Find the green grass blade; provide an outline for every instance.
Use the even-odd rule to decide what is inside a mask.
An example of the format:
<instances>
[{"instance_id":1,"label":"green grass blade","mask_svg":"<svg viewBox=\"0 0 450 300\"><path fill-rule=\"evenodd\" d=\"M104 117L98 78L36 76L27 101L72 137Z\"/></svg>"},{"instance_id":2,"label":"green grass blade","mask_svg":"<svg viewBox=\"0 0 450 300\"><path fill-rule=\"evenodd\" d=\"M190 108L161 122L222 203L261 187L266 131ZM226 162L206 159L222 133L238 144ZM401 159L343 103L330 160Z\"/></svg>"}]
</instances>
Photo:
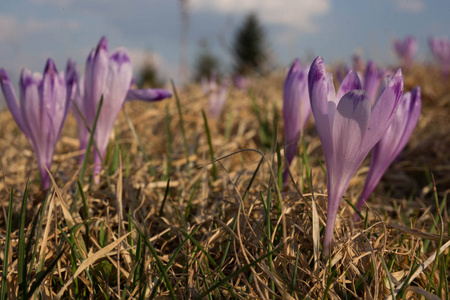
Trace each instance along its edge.
<instances>
[{"instance_id":1,"label":"green grass blade","mask_svg":"<svg viewBox=\"0 0 450 300\"><path fill-rule=\"evenodd\" d=\"M170 178L168 178L165 191L164 197L160 207L159 214L159 215L157 216L162 217L165 204L167 198L169 193L170 185Z\"/></svg>"},{"instance_id":2,"label":"green grass blade","mask_svg":"<svg viewBox=\"0 0 450 300\"><path fill-rule=\"evenodd\" d=\"M84 215L85 220L89 219L89 210L88 208L86 196L83 190L82 185L79 179L77 181L78 190L81 197L82 198ZM90 240L89 235L90 230L89 226L89 222L85 222L85 227L86 231L85 240L86 248L89 249Z\"/></svg>"},{"instance_id":3,"label":"green grass blade","mask_svg":"<svg viewBox=\"0 0 450 300\"><path fill-rule=\"evenodd\" d=\"M147 154L139 136L131 119L125 107L123 107L123 112L125 116L127 123L129 126L133 135L136 140L138 144L139 149L141 152L143 156L145 161L147 162L150 160Z\"/></svg>"},{"instance_id":4,"label":"green grass blade","mask_svg":"<svg viewBox=\"0 0 450 300\"><path fill-rule=\"evenodd\" d=\"M201 179L198 179L198 180L195 185L194 184L193 190L188 201L184 217L186 222L189 220L191 208L192 206L192 202L196 193L201 182Z\"/></svg>"},{"instance_id":5,"label":"green grass blade","mask_svg":"<svg viewBox=\"0 0 450 300\"><path fill-rule=\"evenodd\" d=\"M20 216L19 240L18 249L18 273L19 283L18 281L19 287L19 298L25 298L28 289L27 276L27 268L26 270L27 262L27 258L28 256L25 250L25 230L26 210L28 194L28 188L29 182L27 181L22 201L22 206Z\"/></svg>"},{"instance_id":6,"label":"green grass blade","mask_svg":"<svg viewBox=\"0 0 450 300\"><path fill-rule=\"evenodd\" d=\"M245 200L252 186L258 172L264 160L264 156L259 162L249 182L243 196L242 201L245 202ZM226 260L227 256L231 243L232 239L232 235L230 234L227 240L227 242L224 249L224 253L221 261L220 266L223 266ZM237 221L237 217L239 213L240 212L236 212L231 228L234 231L236 227Z\"/></svg>"},{"instance_id":7,"label":"green grass blade","mask_svg":"<svg viewBox=\"0 0 450 300\"><path fill-rule=\"evenodd\" d=\"M115 172L119 167L119 145L117 144L115 144L114 150L113 157L109 166L109 175L113 175Z\"/></svg>"},{"instance_id":8,"label":"green grass blade","mask_svg":"<svg viewBox=\"0 0 450 300\"><path fill-rule=\"evenodd\" d=\"M96 113L93 125L91 130L90 135L87 146L86 148L84 157L80 171L79 178L79 179L82 183L85 173L86 168L91 146L94 142L94 136L96 128L99 115L102 107L103 101L103 95L102 95L99 102ZM98 151L98 148L95 150ZM75 200L74 203L76 202Z\"/></svg>"},{"instance_id":9,"label":"green grass blade","mask_svg":"<svg viewBox=\"0 0 450 300\"><path fill-rule=\"evenodd\" d=\"M11 191L10 193L8 210L7 221L6 231L5 246L4 256L2 270L2 281L0 293L0 298L1 300L5 300L6 299L7 289L7 277L8 271L9 253L11 237L12 218L13 196L13 190L11 187Z\"/></svg>"},{"instance_id":10,"label":"green grass blade","mask_svg":"<svg viewBox=\"0 0 450 300\"><path fill-rule=\"evenodd\" d=\"M187 141L185 129L184 125L184 121L182 113L181 106L177 91L174 83L171 79L171 83L174 94L176 101L177 108L180 121L180 125L182 134L185 151L186 160L188 173L188 177L191 178L191 172L189 158L190 154L189 153L189 146Z\"/></svg>"},{"instance_id":11,"label":"green grass blade","mask_svg":"<svg viewBox=\"0 0 450 300\"><path fill-rule=\"evenodd\" d=\"M29 270L28 273L31 274L32 270L35 266L34 261L37 254L37 250L38 248L42 225L47 207L47 204L50 193L47 193L43 203L40 208L39 217L39 224L37 228L37 232L34 247L33 253L31 257ZM29 237L29 241L31 241L34 234L34 230L32 230L30 235Z\"/></svg>"},{"instance_id":12,"label":"green grass blade","mask_svg":"<svg viewBox=\"0 0 450 300\"><path fill-rule=\"evenodd\" d=\"M48 275L51 273L62 256L65 252L66 251L62 251L63 240L61 240L61 242L58 248L58 253L54 260L52 262L45 270L38 273L35 280L31 286L26 298L30 298Z\"/></svg>"},{"instance_id":13,"label":"green grass blade","mask_svg":"<svg viewBox=\"0 0 450 300\"><path fill-rule=\"evenodd\" d=\"M212 286L207 290L199 295L196 299L200 300L201 299L219 287L229 282L230 279L242 273L247 271L252 267L256 265L256 264L277 252L281 251L284 245L280 245L272 251L258 258L249 264L246 265L227 276Z\"/></svg>"},{"instance_id":14,"label":"green grass blade","mask_svg":"<svg viewBox=\"0 0 450 300\"><path fill-rule=\"evenodd\" d=\"M186 232L184 229L180 228L180 230L185 237L189 238L190 241L206 256L208 260L216 269L219 274L222 278L222 279L226 278L219 266L207 251L201 246L199 242ZM225 284L229 290L230 294L234 297L235 297L233 290L231 286L227 281Z\"/></svg>"},{"instance_id":15,"label":"green grass blade","mask_svg":"<svg viewBox=\"0 0 450 300\"><path fill-rule=\"evenodd\" d=\"M209 148L210 155L212 163L212 174L214 182L216 179L217 181L217 171L216 166L214 162L214 151L213 147L212 142L210 131L207 119L205 112L202 109L202 114L206 131Z\"/></svg>"},{"instance_id":16,"label":"green grass blade","mask_svg":"<svg viewBox=\"0 0 450 300\"><path fill-rule=\"evenodd\" d=\"M167 263L165 267L165 268L166 273L175 260L177 256L182 249L183 247L189 239L190 238L185 238L183 241L176 249ZM160 276L156 282L149 297L149 299L153 299L153 298L156 294L157 289L162 281L163 277L164 276ZM195 233L199 227L197 227L193 229L191 234L188 236L192 237L193 233L194 235Z\"/></svg>"},{"instance_id":17,"label":"green grass blade","mask_svg":"<svg viewBox=\"0 0 450 300\"><path fill-rule=\"evenodd\" d=\"M151 254L155 260L159 271L164 280L166 287L169 291L170 296L172 299L176 299L175 293L171 284L170 280L167 275L167 273L156 251L151 244L150 241L149 237L144 233L138 224L135 224L135 226L140 235L141 235L144 242L148 249L150 250Z\"/></svg>"},{"instance_id":18,"label":"green grass blade","mask_svg":"<svg viewBox=\"0 0 450 300\"><path fill-rule=\"evenodd\" d=\"M166 154L167 158L166 173L166 179L170 177L172 170L171 172L172 166L172 155L173 151L172 146L172 139L173 139L171 130L170 129L171 117L169 109L169 105L167 103L166 108L165 126L166 132L166 136L167 146L166 144L167 149Z\"/></svg>"}]
</instances>

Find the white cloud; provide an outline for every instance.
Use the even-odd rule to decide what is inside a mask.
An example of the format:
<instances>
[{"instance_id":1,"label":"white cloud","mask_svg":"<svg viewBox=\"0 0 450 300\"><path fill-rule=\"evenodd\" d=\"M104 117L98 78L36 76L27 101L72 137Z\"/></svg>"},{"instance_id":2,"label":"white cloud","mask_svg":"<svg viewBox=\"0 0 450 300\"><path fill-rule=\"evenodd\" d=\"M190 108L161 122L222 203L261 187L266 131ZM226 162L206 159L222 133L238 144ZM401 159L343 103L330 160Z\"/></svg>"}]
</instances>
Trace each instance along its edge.
<instances>
[{"instance_id":1,"label":"white cloud","mask_svg":"<svg viewBox=\"0 0 450 300\"><path fill-rule=\"evenodd\" d=\"M323 15L329 12L331 7L330 0L214 0L192 0L192 7L194 11L213 11L222 13L245 14L251 12L257 13L263 22L271 24L285 25L296 31L312 32L317 29L313 21L313 17Z\"/></svg>"},{"instance_id":2,"label":"white cloud","mask_svg":"<svg viewBox=\"0 0 450 300\"><path fill-rule=\"evenodd\" d=\"M17 41L27 35L45 31L48 30L57 28L62 29L75 30L79 29L80 26L78 22L73 20L44 20L32 19L25 22L21 22L14 18L10 16L4 15L0 15L0 42L5 41L10 42Z\"/></svg>"},{"instance_id":3,"label":"white cloud","mask_svg":"<svg viewBox=\"0 0 450 300\"><path fill-rule=\"evenodd\" d=\"M397 9L401 11L413 13L420 13L424 11L425 7L425 2L422 0L397 0L395 1Z\"/></svg>"}]
</instances>

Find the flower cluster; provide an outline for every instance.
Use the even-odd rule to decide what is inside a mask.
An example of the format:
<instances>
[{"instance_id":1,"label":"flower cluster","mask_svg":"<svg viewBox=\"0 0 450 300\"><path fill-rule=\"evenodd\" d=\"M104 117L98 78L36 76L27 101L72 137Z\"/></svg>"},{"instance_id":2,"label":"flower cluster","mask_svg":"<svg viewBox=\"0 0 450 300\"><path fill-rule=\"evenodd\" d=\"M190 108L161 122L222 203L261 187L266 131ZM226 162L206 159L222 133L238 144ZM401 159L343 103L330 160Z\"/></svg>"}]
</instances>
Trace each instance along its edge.
<instances>
[{"instance_id":1,"label":"flower cluster","mask_svg":"<svg viewBox=\"0 0 450 300\"><path fill-rule=\"evenodd\" d=\"M94 153L95 174L101 173L101 159L105 153L109 138L116 119L125 102L136 99L148 101L156 101L171 97L171 92L161 89L146 89L136 90L131 88L133 82L131 61L126 50L122 48L117 49L109 56L107 40L103 36L96 49L91 52L86 63L86 74L79 79L73 61L68 61L65 73L58 73L54 63L50 58L47 62L43 75L34 73L27 69L22 70L19 85L20 92L18 101L12 84L5 70L1 69L0 74L0 84L8 106L16 122L31 144L36 155L43 189L48 189L50 185L48 170L50 170L56 145L59 139L62 128L71 107L72 99L76 104L75 115L77 119L81 149L85 150L100 99L103 95L104 102L99 115L96 129L94 136L98 151Z\"/></svg>"},{"instance_id":2,"label":"flower cluster","mask_svg":"<svg viewBox=\"0 0 450 300\"><path fill-rule=\"evenodd\" d=\"M391 78L386 76L379 90L378 95L372 108L372 101L368 93L364 91L358 76L355 72L350 71L344 79L336 95L331 73L326 72L323 59L319 57L312 63L308 78L311 106L317 130L321 141L326 163L328 199L327 220L324 239L324 255L329 255L331 248L335 223L339 205L351 179L362 162L369 152L383 136L393 119L395 111L401 99L403 91L403 78L400 70Z\"/></svg>"}]
</instances>

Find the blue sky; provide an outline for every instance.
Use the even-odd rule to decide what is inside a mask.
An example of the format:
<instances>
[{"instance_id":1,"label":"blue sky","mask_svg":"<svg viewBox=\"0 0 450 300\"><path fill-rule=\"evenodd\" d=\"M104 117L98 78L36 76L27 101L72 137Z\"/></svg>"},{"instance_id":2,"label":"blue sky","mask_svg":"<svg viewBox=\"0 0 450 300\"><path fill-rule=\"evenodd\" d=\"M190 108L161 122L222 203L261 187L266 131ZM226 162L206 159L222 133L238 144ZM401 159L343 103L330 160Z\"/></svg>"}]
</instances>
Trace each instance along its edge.
<instances>
[{"instance_id":1,"label":"blue sky","mask_svg":"<svg viewBox=\"0 0 450 300\"><path fill-rule=\"evenodd\" d=\"M450 35L450 0L376 0L220 0L188 0L190 21L189 36L189 63L193 65L199 49L199 41L203 39L207 41L215 54L226 64L230 64L230 57L219 41L219 36L223 36L227 44L231 44L233 34L245 15L251 11L257 12L268 35L269 48L278 66L285 67L296 57L305 59L320 55L329 63L339 60L349 61L352 54L357 50L366 59L374 59L380 63L392 63L396 61L391 49L391 40L396 37L401 38L409 34L416 36L419 42L418 60L429 60L427 40L429 35L444 36ZM153 60L166 77L177 77L180 42L180 9L179 0L130 0L126 1L90 0L3 0L0 12L0 66L6 69L16 83L22 67L26 67L34 71L41 72L48 57L54 58L59 69L63 69L68 57L76 61L79 69L83 69L85 60L89 52L103 35L108 38L111 50L121 45L129 49L137 76L138 67L148 60Z\"/></svg>"}]
</instances>

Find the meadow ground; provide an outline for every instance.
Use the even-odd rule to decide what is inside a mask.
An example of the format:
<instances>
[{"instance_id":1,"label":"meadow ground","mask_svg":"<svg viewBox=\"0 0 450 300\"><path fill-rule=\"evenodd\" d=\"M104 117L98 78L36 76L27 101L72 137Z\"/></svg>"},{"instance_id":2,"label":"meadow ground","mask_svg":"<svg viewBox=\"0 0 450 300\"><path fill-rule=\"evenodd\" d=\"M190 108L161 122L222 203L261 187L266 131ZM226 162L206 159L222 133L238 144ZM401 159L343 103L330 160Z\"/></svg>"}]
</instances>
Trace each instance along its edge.
<instances>
[{"instance_id":1,"label":"meadow ground","mask_svg":"<svg viewBox=\"0 0 450 300\"><path fill-rule=\"evenodd\" d=\"M293 181L285 190L278 184L283 160L283 122L281 117L283 73L254 79L249 93L231 89L222 116L217 120L208 117L208 99L195 84L178 91L179 102L174 98L157 103L128 103L118 119L99 184L91 181L92 165L89 161L85 176L81 176L77 158L79 154L75 119L69 116L57 147L51 172L55 181L49 193L41 192L35 157L27 140L18 128L8 110L0 113L0 197L2 208L0 220L0 257L2 265L2 280L1 298L74 299L387 299L393 292L400 299L449 299L450 259L449 243L450 219L446 200L450 187L450 80L443 81L438 70L430 66L414 66L410 71L404 71L406 92L418 84L422 90L422 113L417 127L401 156L388 170L369 201L369 208L362 211L363 220L355 222L353 205L361 192L368 169L368 158L353 178L342 202L336 225L334 248L329 261L322 257L322 239L326 218L326 180L322 150L312 117L308 122L298 154L290 168ZM211 164L212 158L223 158ZM201 111L206 113L207 125Z\"/></svg>"}]
</instances>

